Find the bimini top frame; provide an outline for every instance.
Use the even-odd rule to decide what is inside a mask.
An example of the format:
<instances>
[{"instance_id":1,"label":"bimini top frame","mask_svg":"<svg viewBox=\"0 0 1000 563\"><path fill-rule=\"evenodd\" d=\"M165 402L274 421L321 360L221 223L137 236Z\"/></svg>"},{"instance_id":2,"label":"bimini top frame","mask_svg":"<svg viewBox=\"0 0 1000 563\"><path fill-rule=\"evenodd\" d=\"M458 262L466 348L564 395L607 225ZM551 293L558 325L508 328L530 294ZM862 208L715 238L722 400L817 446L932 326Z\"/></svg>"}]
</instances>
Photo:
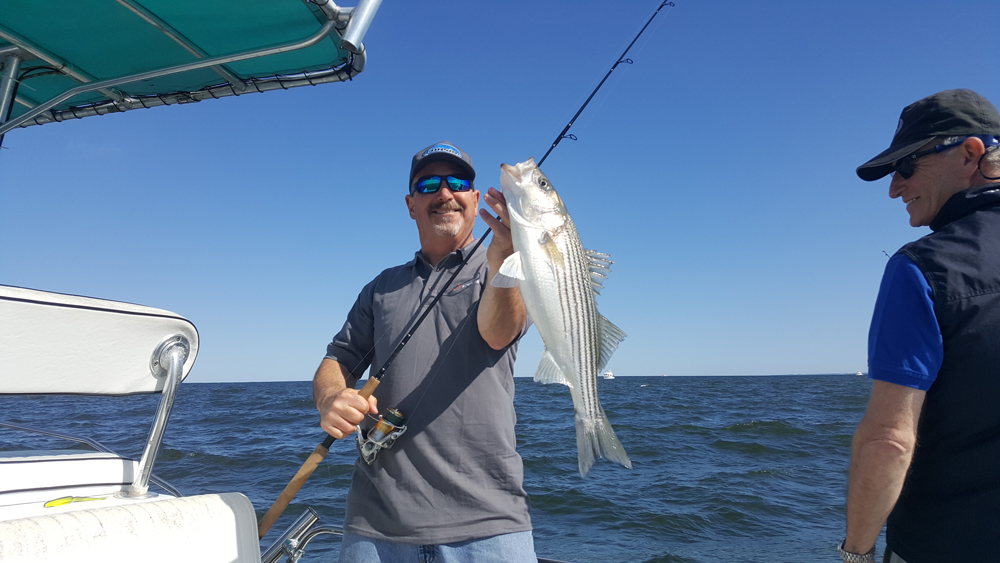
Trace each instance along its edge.
<instances>
[{"instance_id":1,"label":"bimini top frame","mask_svg":"<svg viewBox=\"0 0 1000 563\"><path fill-rule=\"evenodd\" d=\"M53 15L50 4L28 0L14 0L0 15L0 138L13 128L138 109L270 90L350 80L364 69L366 56L362 39L382 0L361 0L356 8L343 8L328 0L315 0L308 4L298 0L201 0L192 3L173 0L80 0L64 5Z\"/></svg>"}]
</instances>

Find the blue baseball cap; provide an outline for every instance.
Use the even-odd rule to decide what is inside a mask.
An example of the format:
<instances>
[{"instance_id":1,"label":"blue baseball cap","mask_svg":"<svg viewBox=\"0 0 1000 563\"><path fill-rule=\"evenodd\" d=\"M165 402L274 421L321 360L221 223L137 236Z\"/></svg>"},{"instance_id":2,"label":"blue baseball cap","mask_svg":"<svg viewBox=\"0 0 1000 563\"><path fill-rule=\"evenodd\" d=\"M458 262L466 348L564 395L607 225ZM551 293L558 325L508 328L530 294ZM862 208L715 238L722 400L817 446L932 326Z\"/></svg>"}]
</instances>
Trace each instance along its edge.
<instances>
[{"instance_id":1,"label":"blue baseball cap","mask_svg":"<svg viewBox=\"0 0 1000 563\"><path fill-rule=\"evenodd\" d=\"M447 141L441 141L418 151L413 157L411 164L410 176L408 186L412 184L416 173L426 165L438 161L447 161L454 164L469 176L469 180L474 180L476 175L470 156L455 145Z\"/></svg>"}]
</instances>

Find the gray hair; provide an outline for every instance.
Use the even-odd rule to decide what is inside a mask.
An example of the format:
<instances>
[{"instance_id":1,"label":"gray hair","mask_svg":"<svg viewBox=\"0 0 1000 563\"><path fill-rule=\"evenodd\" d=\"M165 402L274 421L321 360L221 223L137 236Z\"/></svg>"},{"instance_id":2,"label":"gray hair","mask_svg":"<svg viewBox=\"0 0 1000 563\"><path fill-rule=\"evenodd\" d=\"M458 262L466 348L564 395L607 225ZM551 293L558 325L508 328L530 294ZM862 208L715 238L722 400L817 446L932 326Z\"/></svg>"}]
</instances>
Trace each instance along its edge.
<instances>
[{"instance_id":1,"label":"gray hair","mask_svg":"<svg viewBox=\"0 0 1000 563\"><path fill-rule=\"evenodd\" d=\"M980 162L980 173L988 179L994 180L1000 178L1000 149L1000 145L985 146L986 151ZM971 137L967 136L951 136L947 137L937 137L934 144L946 145L958 142ZM985 166L990 172L989 174L981 169Z\"/></svg>"},{"instance_id":2,"label":"gray hair","mask_svg":"<svg viewBox=\"0 0 1000 563\"><path fill-rule=\"evenodd\" d=\"M1000 145L986 147L986 152L983 156L980 162L980 173L988 179L993 180L1000 178ZM987 168L989 173L983 171L983 167Z\"/></svg>"}]
</instances>

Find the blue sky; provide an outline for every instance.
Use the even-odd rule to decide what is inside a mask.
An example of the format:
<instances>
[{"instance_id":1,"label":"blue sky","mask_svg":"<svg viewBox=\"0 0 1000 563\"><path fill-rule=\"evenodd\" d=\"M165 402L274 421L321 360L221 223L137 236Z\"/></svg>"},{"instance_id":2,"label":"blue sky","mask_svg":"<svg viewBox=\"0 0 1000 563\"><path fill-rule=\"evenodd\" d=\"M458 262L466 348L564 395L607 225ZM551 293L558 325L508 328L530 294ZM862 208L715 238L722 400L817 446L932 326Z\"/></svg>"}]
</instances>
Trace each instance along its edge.
<instances>
[{"instance_id":1,"label":"blue sky","mask_svg":"<svg viewBox=\"0 0 1000 563\"><path fill-rule=\"evenodd\" d=\"M0 154L0 283L132 302L173 310L197 324L202 348L189 382L309 380L361 287L384 268L409 260L419 244L404 204L409 161L414 151L437 140L450 139L472 155L478 170L477 188L499 185L499 165L540 157L658 4L647 2L385 2L366 37L369 67L352 82L89 118L10 132ZM738 375L866 371L866 338L886 254L929 231L909 227L903 204L888 198L888 180L865 184L854 175L855 167L887 146L903 106L939 90L966 86L1000 104L1000 66L992 46L1000 4L994 1L708 2L676 0L677 6L661 13L619 67L572 129L579 141L563 141L542 167L567 204L586 246L610 254L616 265L598 301L601 312L629 334L609 365L619 375ZM518 352L517 375L532 376L543 348L533 329Z\"/></svg>"}]
</instances>

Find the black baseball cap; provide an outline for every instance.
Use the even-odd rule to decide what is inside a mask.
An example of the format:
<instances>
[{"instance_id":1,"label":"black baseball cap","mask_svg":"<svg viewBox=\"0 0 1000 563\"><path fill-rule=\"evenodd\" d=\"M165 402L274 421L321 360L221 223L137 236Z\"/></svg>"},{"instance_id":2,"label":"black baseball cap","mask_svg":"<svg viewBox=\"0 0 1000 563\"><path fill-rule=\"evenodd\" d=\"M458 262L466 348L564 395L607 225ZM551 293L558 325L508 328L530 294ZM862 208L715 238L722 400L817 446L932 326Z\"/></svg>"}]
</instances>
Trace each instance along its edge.
<instances>
[{"instance_id":1,"label":"black baseball cap","mask_svg":"<svg viewBox=\"0 0 1000 563\"><path fill-rule=\"evenodd\" d=\"M470 180L474 180L476 175L470 156L455 145L447 141L441 141L418 151L413 157L410 170L409 185L413 182L415 174L422 168L428 164L437 161L446 161L451 162L468 175Z\"/></svg>"},{"instance_id":2,"label":"black baseball cap","mask_svg":"<svg viewBox=\"0 0 1000 563\"><path fill-rule=\"evenodd\" d=\"M956 89L943 91L917 101L903 109L896 132L889 148L857 168L857 174L862 180L869 181L877 180L893 172L892 163L915 152L936 137L951 136L1000 135L1000 114L990 102L978 94L968 89Z\"/></svg>"}]
</instances>

